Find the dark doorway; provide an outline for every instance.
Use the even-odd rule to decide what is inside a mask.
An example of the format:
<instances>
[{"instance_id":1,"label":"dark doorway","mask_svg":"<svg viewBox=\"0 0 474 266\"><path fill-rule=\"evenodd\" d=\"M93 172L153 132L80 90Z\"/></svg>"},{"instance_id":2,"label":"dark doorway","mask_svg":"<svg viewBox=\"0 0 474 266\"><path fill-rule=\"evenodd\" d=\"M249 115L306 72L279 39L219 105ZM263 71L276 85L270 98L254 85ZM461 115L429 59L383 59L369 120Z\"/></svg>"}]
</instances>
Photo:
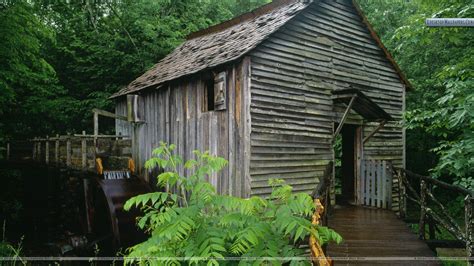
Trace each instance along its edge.
<instances>
[{"instance_id":1,"label":"dark doorway","mask_svg":"<svg viewBox=\"0 0 474 266\"><path fill-rule=\"evenodd\" d=\"M357 167L358 131L359 126L347 124L343 126L339 136L335 143L336 163L336 200L338 204L354 204L355 202L356 172Z\"/></svg>"}]
</instances>

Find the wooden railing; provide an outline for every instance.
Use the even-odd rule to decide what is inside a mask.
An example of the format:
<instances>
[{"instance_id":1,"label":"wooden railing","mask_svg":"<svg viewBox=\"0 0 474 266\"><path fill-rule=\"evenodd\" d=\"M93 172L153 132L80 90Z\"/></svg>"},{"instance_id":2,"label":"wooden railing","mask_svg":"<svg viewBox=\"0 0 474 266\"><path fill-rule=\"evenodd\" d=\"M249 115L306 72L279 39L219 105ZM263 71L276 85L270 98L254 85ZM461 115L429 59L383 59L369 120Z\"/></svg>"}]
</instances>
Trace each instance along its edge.
<instances>
[{"instance_id":1,"label":"wooden railing","mask_svg":"<svg viewBox=\"0 0 474 266\"><path fill-rule=\"evenodd\" d=\"M54 137L36 137L27 141L11 141L6 144L6 160L32 160L38 162L57 165L75 169L95 171L96 165L96 155L119 156L131 157L131 142L127 136L117 135L89 135L84 132L80 134L57 135Z\"/></svg>"},{"instance_id":2,"label":"wooden railing","mask_svg":"<svg viewBox=\"0 0 474 266\"><path fill-rule=\"evenodd\" d=\"M327 219L328 213L330 209L330 194L331 180L333 169L333 164L331 161L327 166L324 172L323 177L314 191L313 190L312 196L314 200L315 206L315 212L312 217L312 225L327 225ZM332 265L332 260L325 255L325 248L321 246L318 240L312 235L309 240L309 245L314 264L324 266L328 265Z\"/></svg>"},{"instance_id":3,"label":"wooden railing","mask_svg":"<svg viewBox=\"0 0 474 266\"><path fill-rule=\"evenodd\" d=\"M417 222L419 226L418 231L419 238L425 240L431 248L443 247L444 248L461 248L465 246L468 258L473 258L474 252L474 192L459 186L452 185L430 177L419 175L404 169L398 169L391 167L391 170L399 182L400 188L400 216L407 219L407 202L408 200L420 207L419 219ZM437 199L432 192L433 187L443 188L446 192L461 195L464 197L465 222L464 226L460 225L449 213L447 209L440 200ZM454 240L436 239L436 231L440 232L439 228L443 228L453 236ZM412 186L412 182L419 183L419 191ZM426 236L426 227L428 227L429 240Z\"/></svg>"}]
</instances>

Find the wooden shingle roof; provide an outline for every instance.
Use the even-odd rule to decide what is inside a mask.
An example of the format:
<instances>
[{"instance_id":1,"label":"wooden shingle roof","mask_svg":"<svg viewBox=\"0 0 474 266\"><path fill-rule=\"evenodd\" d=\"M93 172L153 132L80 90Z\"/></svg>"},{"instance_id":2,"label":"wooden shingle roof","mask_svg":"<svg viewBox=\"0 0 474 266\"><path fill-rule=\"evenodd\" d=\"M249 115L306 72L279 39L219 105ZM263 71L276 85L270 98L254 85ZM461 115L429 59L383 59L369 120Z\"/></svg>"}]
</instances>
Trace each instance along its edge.
<instances>
[{"instance_id":1,"label":"wooden shingle roof","mask_svg":"<svg viewBox=\"0 0 474 266\"><path fill-rule=\"evenodd\" d=\"M238 59L249 52L312 3L312 0L273 0L273 2L248 13L244 14L233 19L189 35L187 40L146 72L142 75L110 97L114 98L155 86L186 76L198 73ZM356 1L352 0L353 4L376 43L380 47L408 90L412 87L389 52L384 46L358 5Z\"/></svg>"},{"instance_id":2,"label":"wooden shingle roof","mask_svg":"<svg viewBox=\"0 0 474 266\"><path fill-rule=\"evenodd\" d=\"M204 30L205 35L194 34L193 38L188 40L179 46L172 52L146 72L121 90L110 97L113 98L138 91L152 86L156 86L175 79L202 71L238 59L254 48L265 39L310 4L310 0L306 3L295 1L280 1L285 3L268 10L261 8L265 11L259 13L254 11L232 20L236 25L228 25L222 29L216 27L215 32L208 33L210 29ZM251 18L248 14L254 14Z\"/></svg>"}]
</instances>

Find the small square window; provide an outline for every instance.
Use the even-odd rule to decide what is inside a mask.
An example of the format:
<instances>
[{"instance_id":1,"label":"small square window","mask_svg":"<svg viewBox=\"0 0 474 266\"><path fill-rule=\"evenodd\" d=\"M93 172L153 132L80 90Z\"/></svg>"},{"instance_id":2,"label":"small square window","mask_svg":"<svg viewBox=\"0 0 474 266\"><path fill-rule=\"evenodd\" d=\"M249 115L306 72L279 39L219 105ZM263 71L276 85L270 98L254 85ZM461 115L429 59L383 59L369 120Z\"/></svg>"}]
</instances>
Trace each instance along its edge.
<instances>
[{"instance_id":1,"label":"small square window","mask_svg":"<svg viewBox=\"0 0 474 266\"><path fill-rule=\"evenodd\" d=\"M215 99L214 88L214 77L208 78L210 79L205 80L205 111L204 109L205 112L210 111L214 111L215 109L215 104L214 97Z\"/></svg>"},{"instance_id":2,"label":"small square window","mask_svg":"<svg viewBox=\"0 0 474 266\"><path fill-rule=\"evenodd\" d=\"M203 109L202 107L203 112L216 111L226 110L226 72L221 72L216 75L212 75L212 76L208 78L203 80L205 87L203 93Z\"/></svg>"}]
</instances>

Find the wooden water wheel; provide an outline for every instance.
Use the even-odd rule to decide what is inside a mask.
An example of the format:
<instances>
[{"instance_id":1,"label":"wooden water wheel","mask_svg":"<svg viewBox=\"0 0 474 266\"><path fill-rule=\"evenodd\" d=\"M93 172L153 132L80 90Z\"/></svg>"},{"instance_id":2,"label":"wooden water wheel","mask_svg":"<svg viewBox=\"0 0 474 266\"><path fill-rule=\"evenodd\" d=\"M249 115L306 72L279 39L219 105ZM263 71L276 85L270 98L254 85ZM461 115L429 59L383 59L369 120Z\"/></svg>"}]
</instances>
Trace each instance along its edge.
<instances>
[{"instance_id":1,"label":"wooden water wheel","mask_svg":"<svg viewBox=\"0 0 474 266\"><path fill-rule=\"evenodd\" d=\"M90 187L90 192L89 203L90 207L88 213L89 219L93 234L99 237L107 238L107 241L104 240L105 245L100 246L110 246L110 251L108 247L103 247L109 251L114 252L121 248L126 248L145 240L145 234L136 226L136 218L141 214L136 208L126 212L123 208L126 201L131 198L138 195L153 192L148 183L142 179L137 177L131 172L121 175L124 178L116 179L103 179L104 175L107 171L102 169L102 171L98 171L99 177L93 180ZM112 170L116 173L120 170Z\"/></svg>"}]
</instances>

